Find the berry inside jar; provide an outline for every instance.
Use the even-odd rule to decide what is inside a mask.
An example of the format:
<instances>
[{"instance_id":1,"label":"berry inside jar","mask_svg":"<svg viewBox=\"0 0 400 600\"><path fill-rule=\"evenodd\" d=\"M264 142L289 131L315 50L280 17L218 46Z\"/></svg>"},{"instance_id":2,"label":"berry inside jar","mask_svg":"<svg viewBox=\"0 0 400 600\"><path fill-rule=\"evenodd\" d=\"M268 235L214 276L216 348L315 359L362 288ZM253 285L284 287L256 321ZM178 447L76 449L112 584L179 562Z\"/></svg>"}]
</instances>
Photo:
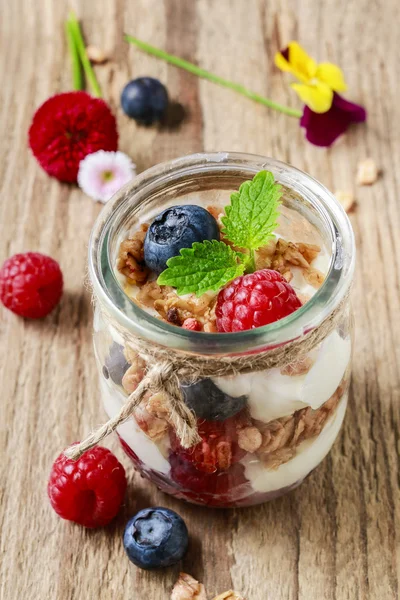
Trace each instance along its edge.
<instances>
[{"instance_id":1,"label":"berry inside jar","mask_svg":"<svg viewBox=\"0 0 400 600\"><path fill-rule=\"evenodd\" d=\"M140 212L129 230L120 235L114 273L125 294L145 312L196 337L204 334L227 335L270 325L288 317L309 301L323 284L331 266L331 252L318 229L306 215L286 202L284 191L269 171L261 171L251 180L245 181L237 191L218 190L205 193L191 191ZM190 449L183 448L173 428L163 393L148 393L132 417L117 428L123 447L141 471L166 492L198 504L213 506L246 506L274 498L296 487L322 460L329 451L339 432L346 410L351 350L351 340L347 323L342 323L305 355L291 363L261 371L181 382L181 391L185 404L195 413L200 441ZM105 408L110 417L114 416L145 376L148 366L125 342L119 333L107 324L107 340L97 352L102 368L101 386Z\"/></svg>"}]
</instances>

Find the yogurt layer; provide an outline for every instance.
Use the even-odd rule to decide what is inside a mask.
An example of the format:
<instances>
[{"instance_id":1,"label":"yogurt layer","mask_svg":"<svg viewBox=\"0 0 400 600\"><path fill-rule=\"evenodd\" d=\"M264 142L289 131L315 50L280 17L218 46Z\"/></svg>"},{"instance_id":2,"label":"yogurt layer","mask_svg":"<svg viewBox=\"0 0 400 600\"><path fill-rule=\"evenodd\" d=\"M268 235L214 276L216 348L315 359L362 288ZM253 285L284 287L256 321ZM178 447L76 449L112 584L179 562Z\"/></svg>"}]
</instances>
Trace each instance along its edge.
<instances>
[{"instance_id":1,"label":"yogurt layer","mask_svg":"<svg viewBox=\"0 0 400 600\"><path fill-rule=\"evenodd\" d=\"M303 479L325 458L333 444L340 430L344 417L347 405L347 401L348 395L346 394L341 400L335 413L332 418L328 421L318 437L313 440L304 442L298 446L296 456L286 463L281 465L277 470L267 470L260 461L248 454L241 461L245 468L245 476L250 482L255 491L263 493L280 489L287 486L291 486L299 480Z\"/></svg>"},{"instance_id":2,"label":"yogurt layer","mask_svg":"<svg viewBox=\"0 0 400 600\"><path fill-rule=\"evenodd\" d=\"M161 473L168 474L170 470L170 466L164 455L168 455L169 440L167 435L164 439L160 440L155 443L140 429L133 417L118 427L117 431L121 437L144 464L147 469L152 469ZM111 391L106 383L103 379L100 384L101 388L103 403L106 412L110 418L115 416L119 411L122 405L126 401L126 397L114 387Z\"/></svg>"},{"instance_id":3,"label":"yogurt layer","mask_svg":"<svg viewBox=\"0 0 400 600\"><path fill-rule=\"evenodd\" d=\"M253 418L265 422L292 414L297 410L307 407L317 409L331 397L339 385L345 373L351 357L351 343L350 338L342 339L337 331L333 331L321 344L318 348L310 352L309 356L315 362L307 374L294 376L282 375L279 368L275 368L265 371L239 375L229 378L213 378L214 383L224 392L234 397L247 395L250 412Z\"/></svg>"}]
</instances>

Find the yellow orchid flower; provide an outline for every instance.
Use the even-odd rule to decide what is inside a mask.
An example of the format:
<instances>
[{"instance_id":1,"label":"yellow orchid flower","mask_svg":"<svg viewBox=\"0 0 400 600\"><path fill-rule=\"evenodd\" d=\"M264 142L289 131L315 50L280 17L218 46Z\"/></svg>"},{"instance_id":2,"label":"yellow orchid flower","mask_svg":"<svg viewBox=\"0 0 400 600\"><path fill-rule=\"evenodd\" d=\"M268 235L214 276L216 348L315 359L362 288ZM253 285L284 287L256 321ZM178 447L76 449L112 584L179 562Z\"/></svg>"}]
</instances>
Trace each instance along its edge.
<instances>
[{"instance_id":1,"label":"yellow orchid flower","mask_svg":"<svg viewBox=\"0 0 400 600\"><path fill-rule=\"evenodd\" d=\"M346 91L347 87L342 70L337 66L331 63L316 63L297 42L292 41L284 51L276 53L275 58L275 65L283 71L292 73L301 83L294 83L290 85L296 92L304 103L315 113L326 113L332 106L334 92Z\"/></svg>"}]
</instances>

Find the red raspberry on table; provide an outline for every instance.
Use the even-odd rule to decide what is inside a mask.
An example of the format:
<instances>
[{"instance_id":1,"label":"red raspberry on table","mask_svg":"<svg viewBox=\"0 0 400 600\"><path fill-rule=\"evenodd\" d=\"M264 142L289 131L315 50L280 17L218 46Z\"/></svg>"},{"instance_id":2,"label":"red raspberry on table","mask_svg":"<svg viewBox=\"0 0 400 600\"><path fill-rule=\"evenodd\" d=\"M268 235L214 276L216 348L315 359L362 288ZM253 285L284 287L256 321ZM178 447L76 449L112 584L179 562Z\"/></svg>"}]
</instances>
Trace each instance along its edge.
<instances>
[{"instance_id":1,"label":"red raspberry on table","mask_svg":"<svg viewBox=\"0 0 400 600\"><path fill-rule=\"evenodd\" d=\"M117 459L108 449L101 447L96 447L87 451L76 461L69 459L62 452L53 465L48 484L48 494L52 507L59 516L89 528L93 528L107 525L117 514L123 500L127 485L124 468Z\"/></svg>"},{"instance_id":2,"label":"red raspberry on table","mask_svg":"<svg viewBox=\"0 0 400 600\"><path fill-rule=\"evenodd\" d=\"M301 303L292 287L278 271L264 269L237 278L219 292L216 307L216 323L219 332L233 332L256 328L282 319L301 307Z\"/></svg>"},{"instance_id":3,"label":"red raspberry on table","mask_svg":"<svg viewBox=\"0 0 400 600\"><path fill-rule=\"evenodd\" d=\"M238 437L237 430L242 418L241 412L233 417L220 421L214 421L198 420L198 432L202 441L191 448L185 449L181 445L172 428L170 433L172 450L189 462L199 471L206 473L213 473L228 470L232 464L237 462L245 455L244 451L240 449L237 442Z\"/></svg>"},{"instance_id":4,"label":"red raspberry on table","mask_svg":"<svg viewBox=\"0 0 400 600\"><path fill-rule=\"evenodd\" d=\"M5 261L0 271L0 298L5 307L20 316L33 319L42 318L52 311L59 301L63 290L63 277L59 265L54 259L39 253L28 252L24 254L16 254Z\"/></svg>"},{"instance_id":5,"label":"red raspberry on table","mask_svg":"<svg viewBox=\"0 0 400 600\"><path fill-rule=\"evenodd\" d=\"M82 91L75 91L55 95L51 97L40 106L34 116L29 131L29 145L35 157L41 166L49 175L66 182L76 182L80 161L87 155L99 150L116 151L118 147L118 136L115 118L106 103L98 98L94 98Z\"/></svg>"}]
</instances>

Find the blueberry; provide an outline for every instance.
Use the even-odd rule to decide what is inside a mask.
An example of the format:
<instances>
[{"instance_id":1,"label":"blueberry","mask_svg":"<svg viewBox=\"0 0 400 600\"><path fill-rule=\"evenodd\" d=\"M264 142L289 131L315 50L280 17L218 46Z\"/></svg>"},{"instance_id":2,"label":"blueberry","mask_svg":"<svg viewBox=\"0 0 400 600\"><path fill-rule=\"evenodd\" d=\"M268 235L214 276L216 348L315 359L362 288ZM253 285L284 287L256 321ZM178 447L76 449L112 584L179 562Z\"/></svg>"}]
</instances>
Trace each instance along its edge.
<instances>
[{"instance_id":1,"label":"blueberry","mask_svg":"<svg viewBox=\"0 0 400 600\"><path fill-rule=\"evenodd\" d=\"M183 205L168 208L156 217L147 231L144 243L144 257L147 267L158 274L167 268L166 263L168 259L179 254L181 248L190 248L194 242L201 242L205 240L219 240L220 236L218 224L215 218L204 208L194 205Z\"/></svg>"},{"instance_id":2,"label":"blueberry","mask_svg":"<svg viewBox=\"0 0 400 600\"><path fill-rule=\"evenodd\" d=\"M112 381L118 385L121 385L123 376L129 367L130 366L125 357L123 352L123 348L119 343L113 342L108 355L105 360L105 364L103 368L103 374L107 380L110 377Z\"/></svg>"},{"instance_id":3,"label":"blueberry","mask_svg":"<svg viewBox=\"0 0 400 600\"><path fill-rule=\"evenodd\" d=\"M137 566L144 569L150 569L170 566L180 561L186 552L188 545L188 531L185 523L179 515L170 509L159 507L142 509L128 521L124 531L123 540L125 550L130 560Z\"/></svg>"},{"instance_id":4,"label":"blueberry","mask_svg":"<svg viewBox=\"0 0 400 600\"><path fill-rule=\"evenodd\" d=\"M232 397L225 393L210 379L206 378L189 385L181 385L182 390L185 402L195 413L198 418L204 419L210 421L223 421L241 411L247 403L247 396L244 395L236 397Z\"/></svg>"},{"instance_id":5,"label":"blueberry","mask_svg":"<svg viewBox=\"0 0 400 600\"><path fill-rule=\"evenodd\" d=\"M121 98L121 105L124 112L130 117L134 119L140 124L149 125L162 119L166 112L168 105L168 94L164 85L156 79L149 77L141 77L129 82L122 91Z\"/></svg>"}]
</instances>

